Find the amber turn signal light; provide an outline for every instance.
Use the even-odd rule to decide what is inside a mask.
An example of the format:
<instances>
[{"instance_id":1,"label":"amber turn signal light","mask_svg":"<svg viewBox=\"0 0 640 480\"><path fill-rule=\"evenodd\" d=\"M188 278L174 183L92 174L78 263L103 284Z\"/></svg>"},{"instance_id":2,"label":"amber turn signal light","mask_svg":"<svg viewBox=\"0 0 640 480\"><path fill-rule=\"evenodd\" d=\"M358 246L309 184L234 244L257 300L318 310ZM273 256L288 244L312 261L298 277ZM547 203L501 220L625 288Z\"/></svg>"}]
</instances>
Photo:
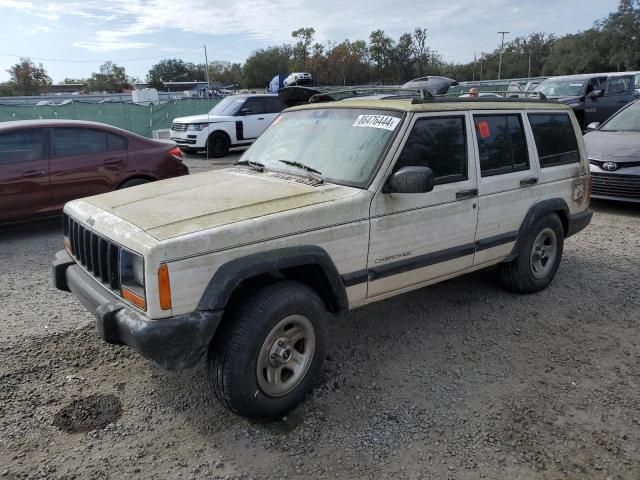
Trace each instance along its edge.
<instances>
[{"instance_id":1,"label":"amber turn signal light","mask_svg":"<svg viewBox=\"0 0 640 480\"><path fill-rule=\"evenodd\" d=\"M121 291L122 297L127 300L141 309L146 310L146 302L144 298L130 290L125 287L123 287Z\"/></svg>"},{"instance_id":2,"label":"amber turn signal light","mask_svg":"<svg viewBox=\"0 0 640 480\"><path fill-rule=\"evenodd\" d=\"M158 270L158 278L159 296L160 306L162 310L168 310L172 308L171 297L171 292L169 275L168 268L167 264L162 264Z\"/></svg>"}]
</instances>

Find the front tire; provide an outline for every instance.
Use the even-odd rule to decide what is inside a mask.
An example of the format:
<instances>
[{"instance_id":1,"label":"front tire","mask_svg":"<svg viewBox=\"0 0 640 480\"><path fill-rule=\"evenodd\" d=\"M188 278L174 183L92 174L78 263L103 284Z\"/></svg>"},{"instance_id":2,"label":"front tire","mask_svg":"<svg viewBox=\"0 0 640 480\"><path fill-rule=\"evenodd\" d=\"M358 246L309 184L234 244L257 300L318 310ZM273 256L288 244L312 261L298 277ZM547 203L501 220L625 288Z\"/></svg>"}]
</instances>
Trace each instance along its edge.
<instances>
[{"instance_id":1,"label":"front tire","mask_svg":"<svg viewBox=\"0 0 640 480\"><path fill-rule=\"evenodd\" d=\"M564 230L561 222L557 214L549 214L537 220L528 233L517 258L511 262L499 264L499 273L502 285L508 290L520 293L531 293L539 291L547 287L553 279L559 266L563 252Z\"/></svg>"},{"instance_id":2,"label":"front tire","mask_svg":"<svg viewBox=\"0 0 640 480\"><path fill-rule=\"evenodd\" d=\"M146 179L140 178L135 178L126 181L121 184L118 188L118 189L122 189L131 187L145 184L150 182L151 181Z\"/></svg>"},{"instance_id":3,"label":"front tire","mask_svg":"<svg viewBox=\"0 0 640 480\"><path fill-rule=\"evenodd\" d=\"M208 357L209 377L214 393L220 402L237 414L256 419L270 419L280 417L300 403L311 388L322 367L327 350L327 312L323 302L313 290L298 282L282 281L263 288L238 306L237 311L230 311L222 331L215 338L210 348Z\"/></svg>"},{"instance_id":4,"label":"front tire","mask_svg":"<svg viewBox=\"0 0 640 480\"><path fill-rule=\"evenodd\" d=\"M208 157L215 158L221 158L225 156L229 153L230 143L229 137L225 133L217 131L210 135L207 142L207 151Z\"/></svg>"}]
</instances>

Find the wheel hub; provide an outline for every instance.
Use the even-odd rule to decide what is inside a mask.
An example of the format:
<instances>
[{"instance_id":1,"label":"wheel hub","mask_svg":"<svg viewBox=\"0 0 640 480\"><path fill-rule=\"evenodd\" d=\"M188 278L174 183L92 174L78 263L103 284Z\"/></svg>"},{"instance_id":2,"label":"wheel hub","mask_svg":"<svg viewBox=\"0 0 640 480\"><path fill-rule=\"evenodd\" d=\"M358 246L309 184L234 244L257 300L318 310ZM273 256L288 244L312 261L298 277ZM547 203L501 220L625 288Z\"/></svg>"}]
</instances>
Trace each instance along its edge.
<instances>
[{"instance_id":1,"label":"wheel hub","mask_svg":"<svg viewBox=\"0 0 640 480\"><path fill-rule=\"evenodd\" d=\"M271 349L270 358L270 363L274 366L279 366L287 364L291 360L292 356L291 346L290 346L288 341L284 338L279 338L274 344Z\"/></svg>"}]
</instances>

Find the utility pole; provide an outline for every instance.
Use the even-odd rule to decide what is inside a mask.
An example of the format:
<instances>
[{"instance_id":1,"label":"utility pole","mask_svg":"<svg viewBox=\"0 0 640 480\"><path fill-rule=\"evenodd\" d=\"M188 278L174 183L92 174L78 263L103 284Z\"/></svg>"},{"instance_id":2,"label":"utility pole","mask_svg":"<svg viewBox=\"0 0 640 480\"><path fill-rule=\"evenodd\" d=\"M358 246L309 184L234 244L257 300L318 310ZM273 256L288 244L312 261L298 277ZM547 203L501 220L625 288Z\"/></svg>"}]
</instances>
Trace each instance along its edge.
<instances>
[{"instance_id":1,"label":"utility pole","mask_svg":"<svg viewBox=\"0 0 640 480\"><path fill-rule=\"evenodd\" d=\"M207 83L207 87L206 92L207 98L209 98L210 80L209 73L209 66L208 62L207 49L206 45L203 45L205 58L206 78Z\"/></svg>"},{"instance_id":2,"label":"utility pole","mask_svg":"<svg viewBox=\"0 0 640 480\"><path fill-rule=\"evenodd\" d=\"M529 54L528 71L528 78L531 78L531 57L532 53L530 49Z\"/></svg>"},{"instance_id":3,"label":"utility pole","mask_svg":"<svg viewBox=\"0 0 640 480\"><path fill-rule=\"evenodd\" d=\"M475 75L477 59L476 52L474 52L473 72L472 76L472 80L475 81Z\"/></svg>"},{"instance_id":4,"label":"utility pole","mask_svg":"<svg viewBox=\"0 0 640 480\"><path fill-rule=\"evenodd\" d=\"M482 81L483 77L483 58L484 52L481 52L480 61L480 81Z\"/></svg>"},{"instance_id":5,"label":"utility pole","mask_svg":"<svg viewBox=\"0 0 640 480\"><path fill-rule=\"evenodd\" d=\"M497 32L497 33L502 35L502 39L501 44L499 59L499 63L498 80L502 79L501 78L501 69L502 59L504 44L504 36L509 33L511 32L505 31L499 31L501 32Z\"/></svg>"}]
</instances>

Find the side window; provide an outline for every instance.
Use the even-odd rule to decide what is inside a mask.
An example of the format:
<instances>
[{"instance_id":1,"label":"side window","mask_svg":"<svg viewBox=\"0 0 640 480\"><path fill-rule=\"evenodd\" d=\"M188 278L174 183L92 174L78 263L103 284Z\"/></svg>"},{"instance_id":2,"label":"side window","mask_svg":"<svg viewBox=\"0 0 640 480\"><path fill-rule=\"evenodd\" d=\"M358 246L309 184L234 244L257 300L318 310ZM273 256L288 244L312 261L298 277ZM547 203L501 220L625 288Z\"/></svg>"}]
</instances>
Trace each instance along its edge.
<instances>
[{"instance_id":1,"label":"side window","mask_svg":"<svg viewBox=\"0 0 640 480\"><path fill-rule=\"evenodd\" d=\"M44 159L46 155L43 130L39 129L29 129L0 135L0 165L39 160Z\"/></svg>"},{"instance_id":2,"label":"side window","mask_svg":"<svg viewBox=\"0 0 640 480\"><path fill-rule=\"evenodd\" d=\"M249 97L246 101L242 108L249 109L251 113L249 114L260 114L265 113L264 99L259 97Z\"/></svg>"},{"instance_id":3,"label":"side window","mask_svg":"<svg viewBox=\"0 0 640 480\"><path fill-rule=\"evenodd\" d=\"M265 112L263 113L279 113L282 111L283 107L279 98L277 97L266 97L265 102Z\"/></svg>"},{"instance_id":4,"label":"side window","mask_svg":"<svg viewBox=\"0 0 640 480\"><path fill-rule=\"evenodd\" d=\"M474 122L479 150L481 176L486 177L495 175L506 174L529 169L529 160L521 116L517 114L509 115L474 115Z\"/></svg>"},{"instance_id":5,"label":"side window","mask_svg":"<svg viewBox=\"0 0 640 480\"><path fill-rule=\"evenodd\" d=\"M406 166L426 166L433 170L436 184L441 184L462 181L468 178L467 169L468 165L465 126L464 117L431 117L417 120L395 165L394 171Z\"/></svg>"},{"instance_id":6,"label":"side window","mask_svg":"<svg viewBox=\"0 0 640 480\"><path fill-rule=\"evenodd\" d=\"M568 114L564 113L533 113L528 115L530 124L533 132L540 163L542 168L579 162L580 159L576 134Z\"/></svg>"},{"instance_id":7,"label":"side window","mask_svg":"<svg viewBox=\"0 0 640 480\"><path fill-rule=\"evenodd\" d=\"M107 133L97 130L82 128L54 128L53 157L61 157L90 154L102 153L108 151L107 138Z\"/></svg>"},{"instance_id":8,"label":"side window","mask_svg":"<svg viewBox=\"0 0 640 480\"><path fill-rule=\"evenodd\" d=\"M606 87L605 91L605 95L617 95L626 94L629 90L630 83L631 81L631 77L609 77Z\"/></svg>"},{"instance_id":9,"label":"side window","mask_svg":"<svg viewBox=\"0 0 640 480\"><path fill-rule=\"evenodd\" d=\"M128 140L124 137L114 134L107 134L107 141L108 151L120 151L128 149Z\"/></svg>"},{"instance_id":10,"label":"side window","mask_svg":"<svg viewBox=\"0 0 640 480\"><path fill-rule=\"evenodd\" d=\"M636 89L640 89L640 74L636 74L634 78L634 88Z\"/></svg>"}]
</instances>

